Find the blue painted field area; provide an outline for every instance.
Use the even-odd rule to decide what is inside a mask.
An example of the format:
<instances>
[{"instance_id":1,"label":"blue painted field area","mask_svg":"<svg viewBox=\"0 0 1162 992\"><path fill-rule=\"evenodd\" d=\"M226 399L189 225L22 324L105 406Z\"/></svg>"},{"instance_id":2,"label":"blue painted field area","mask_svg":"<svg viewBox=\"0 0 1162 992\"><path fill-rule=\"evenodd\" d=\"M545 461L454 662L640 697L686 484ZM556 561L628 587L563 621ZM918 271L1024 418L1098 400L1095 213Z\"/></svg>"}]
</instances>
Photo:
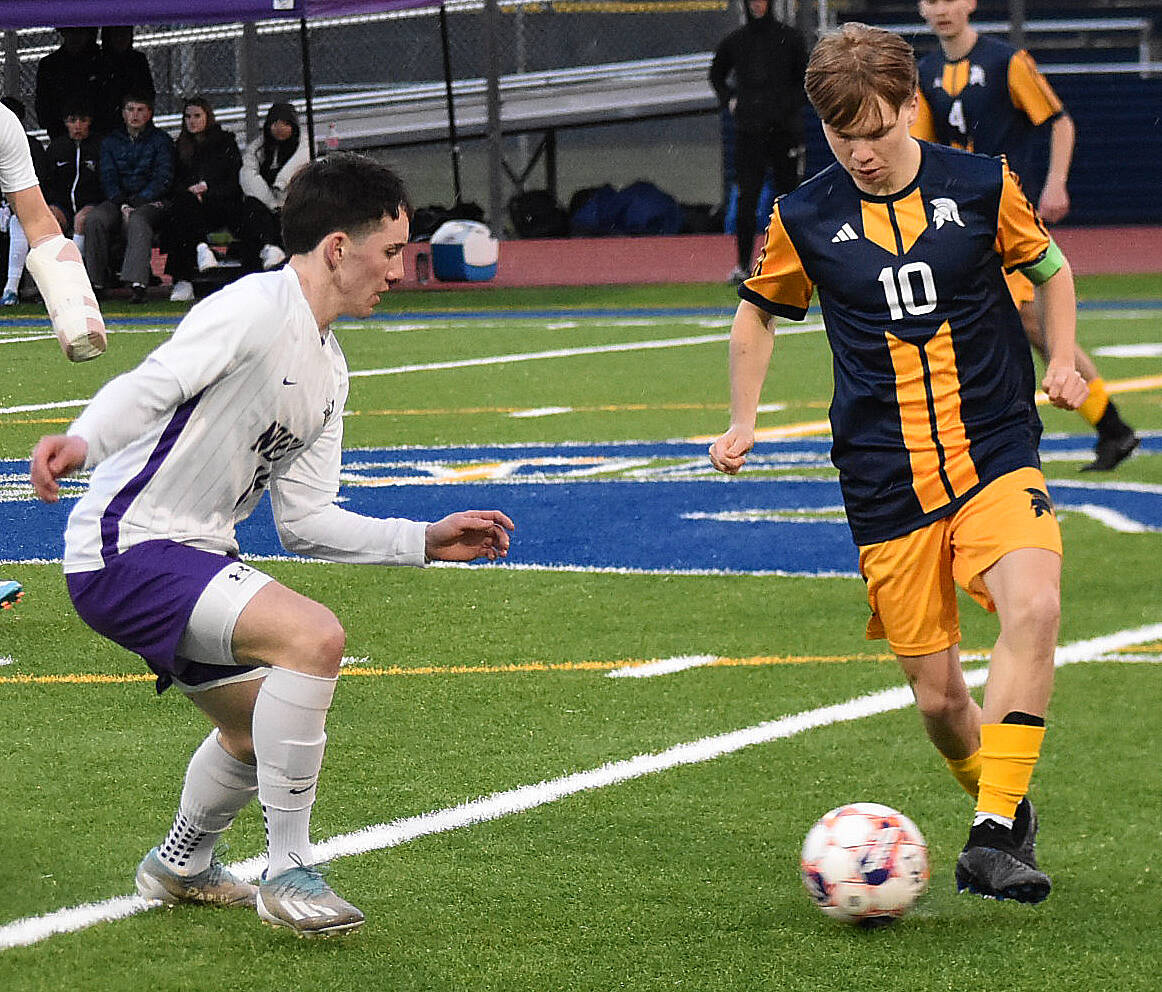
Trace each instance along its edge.
<instances>
[{"instance_id":1,"label":"blue painted field area","mask_svg":"<svg viewBox=\"0 0 1162 992\"><path fill-rule=\"evenodd\" d=\"M790 441L757 446L751 474L729 480L708 470L704 445L685 442L358 450L346 453L341 498L347 509L370 515L434 519L459 508L500 508L514 518L518 527L509 561L516 565L680 572L723 571L748 573L777 572L802 575L855 574L857 556L842 515L838 483L827 469L826 441ZM82 485L72 485L62 503L49 507L33 501L17 481L27 477L27 462L0 462L0 479L4 480L0 561L59 559L65 518ZM1050 488L1058 509L1091 517L1118 531L1162 531L1162 488L1114 481L1054 482ZM274 530L267 500L239 529L239 542L246 555L284 555ZM1049 438L1042 447L1045 457L1085 456L1087 438ZM1154 451L1162 439L1147 437L1143 445Z\"/></svg>"}]
</instances>

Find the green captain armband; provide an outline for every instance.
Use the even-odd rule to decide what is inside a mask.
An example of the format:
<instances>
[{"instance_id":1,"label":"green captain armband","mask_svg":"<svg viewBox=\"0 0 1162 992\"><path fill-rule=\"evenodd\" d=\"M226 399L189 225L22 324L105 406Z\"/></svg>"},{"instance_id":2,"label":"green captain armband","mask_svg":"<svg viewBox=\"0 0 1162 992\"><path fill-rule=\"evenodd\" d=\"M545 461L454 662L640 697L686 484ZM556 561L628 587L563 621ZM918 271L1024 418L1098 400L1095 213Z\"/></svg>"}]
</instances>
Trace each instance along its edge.
<instances>
[{"instance_id":1,"label":"green captain armband","mask_svg":"<svg viewBox=\"0 0 1162 992\"><path fill-rule=\"evenodd\" d=\"M1065 258L1056 243L1050 238L1049 247L1036 261L1028 265L1020 267L1019 271L1035 285L1041 285L1046 282L1061 269L1065 262Z\"/></svg>"}]
</instances>

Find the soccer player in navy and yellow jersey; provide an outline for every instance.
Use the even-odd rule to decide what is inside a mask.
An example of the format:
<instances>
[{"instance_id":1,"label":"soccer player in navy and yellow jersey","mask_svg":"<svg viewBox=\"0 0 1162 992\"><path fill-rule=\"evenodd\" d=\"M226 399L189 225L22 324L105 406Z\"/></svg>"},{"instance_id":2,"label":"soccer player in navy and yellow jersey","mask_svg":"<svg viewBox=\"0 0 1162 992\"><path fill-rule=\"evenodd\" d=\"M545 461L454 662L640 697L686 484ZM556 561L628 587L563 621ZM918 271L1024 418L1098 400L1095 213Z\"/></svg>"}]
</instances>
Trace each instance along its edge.
<instances>
[{"instance_id":1,"label":"soccer player in navy and yellow jersey","mask_svg":"<svg viewBox=\"0 0 1162 992\"><path fill-rule=\"evenodd\" d=\"M1044 289L1050 359L1042 384L1054 406L1077 408L1087 389L1074 365L1075 301L1071 271L1003 161L918 141L908 133L917 112L915 61L910 45L889 32L850 22L817 43L807 67L806 88L837 162L776 202L759 263L742 287L730 342L731 426L709 449L714 468L734 474L752 449L758 402L772 351L774 317L802 319L817 289L833 356L832 450L872 612L867 636L887 638L912 686L928 734L964 788L977 799L975 820L956 868L959 889L1035 903L1049 894L1050 880L1035 864L1036 815L1026 795L1044 732L1059 619L1061 538L1039 464L1033 366L1016 310L1004 284L1004 269L1020 269ZM956 583L1000 618L983 710L967 691L960 665Z\"/></svg>"},{"instance_id":2,"label":"soccer player in navy and yellow jersey","mask_svg":"<svg viewBox=\"0 0 1162 992\"><path fill-rule=\"evenodd\" d=\"M913 136L989 155L1004 155L1018 176L1029 176L1031 140L1035 127L1050 126L1049 164L1038 207L1041 217L1054 224L1066 216L1071 205L1066 187L1074 147L1075 131L1073 121L1028 52L1017 50L1002 41L980 35L968 22L977 0L919 0L919 12L937 36L941 47L919 61L920 101ZM1133 452L1140 442L1134 431L1122 420L1091 357L1078 346L1075 356L1077 367L1090 386L1090 394L1079 412L1099 433L1094 460L1081 470L1111 470ZM1007 276L1010 289L1019 308L1027 337L1044 357L1045 343L1031 283L1018 271Z\"/></svg>"}]
</instances>

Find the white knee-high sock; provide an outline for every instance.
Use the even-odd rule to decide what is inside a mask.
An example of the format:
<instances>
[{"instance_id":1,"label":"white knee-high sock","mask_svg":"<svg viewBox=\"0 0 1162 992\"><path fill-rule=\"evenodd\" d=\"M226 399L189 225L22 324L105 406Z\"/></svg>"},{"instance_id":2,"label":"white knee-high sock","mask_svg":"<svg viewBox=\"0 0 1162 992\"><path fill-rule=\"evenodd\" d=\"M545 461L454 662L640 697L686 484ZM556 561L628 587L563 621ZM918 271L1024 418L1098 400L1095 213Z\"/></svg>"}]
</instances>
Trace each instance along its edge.
<instances>
[{"instance_id":1,"label":"white knee-high sock","mask_svg":"<svg viewBox=\"0 0 1162 992\"><path fill-rule=\"evenodd\" d=\"M310 864L312 859L309 832L310 815L315 796L326 740L324 726L338 678L324 678L275 667L266 678L255 703L252 732L257 763L258 794L266 824L268 851L267 879L299 863Z\"/></svg>"},{"instance_id":2,"label":"white knee-high sock","mask_svg":"<svg viewBox=\"0 0 1162 992\"><path fill-rule=\"evenodd\" d=\"M4 292L18 292L20 282L29 250L29 244L23 228L15 214L11 218L9 229L9 247L7 281L4 288Z\"/></svg>"},{"instance_id":3,"label":"white knee-high sock","mask_svg":"<svg viewBox=\"0 0 1162 992\"><path fill-rule=\"evenodd\" d=\"M248 804L258 791L256 768L235 758L223 749L216 728L202 743L193 756L188 767L178 810L168 835L158 850L160 859L176 873L187 876L195 875L209 867L217 839L230 826L238 812Z\"/></svg>"}]
</instances>

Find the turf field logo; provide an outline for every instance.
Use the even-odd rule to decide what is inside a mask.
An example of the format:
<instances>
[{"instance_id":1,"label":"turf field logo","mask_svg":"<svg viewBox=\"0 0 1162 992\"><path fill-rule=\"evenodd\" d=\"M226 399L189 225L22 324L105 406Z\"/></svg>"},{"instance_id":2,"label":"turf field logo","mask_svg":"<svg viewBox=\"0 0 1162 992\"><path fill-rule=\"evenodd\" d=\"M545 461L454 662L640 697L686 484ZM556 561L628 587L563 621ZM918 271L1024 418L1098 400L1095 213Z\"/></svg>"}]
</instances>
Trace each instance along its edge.
<instances>
[{"instance_id":1,"label":"turf field logo","mask_svg":"<svg viewBox=\"0 0 1162 992\"><path fill-rule=\"evenodd\" d=\"M946 223L954 223L958 226L965 227L959 215L958 204L950 198L941 197L930 200L933 210L933 221L937 231Z\"/></svg>"},{"instance_id":2,"label":"turf field logo","mask_svg":"<svg viewBox=\"0 0 1162 992\"><path fill-rule=\"evenodd\" d=\"M1031 487L1024 490L1031 496L1031 509L1037 518L1047 513L1053 515L1053 509L1052 502L1048 494L1041 490L1036 488Z\"/></svg>"}]
</instances>

